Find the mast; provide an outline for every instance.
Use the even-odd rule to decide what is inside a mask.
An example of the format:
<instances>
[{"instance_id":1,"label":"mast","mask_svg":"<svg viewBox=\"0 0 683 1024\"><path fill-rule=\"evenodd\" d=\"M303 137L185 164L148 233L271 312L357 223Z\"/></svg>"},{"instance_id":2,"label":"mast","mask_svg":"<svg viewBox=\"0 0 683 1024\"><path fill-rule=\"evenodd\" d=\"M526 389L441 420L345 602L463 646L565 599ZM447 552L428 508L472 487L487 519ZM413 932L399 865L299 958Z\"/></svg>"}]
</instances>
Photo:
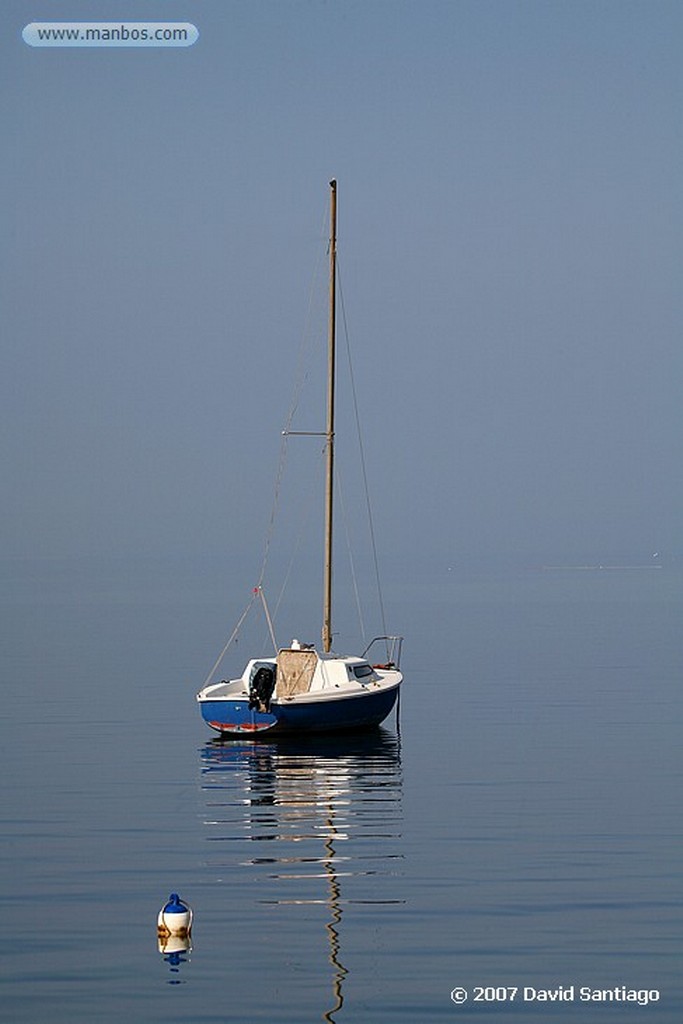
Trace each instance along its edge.
<instances>
[{"instance_id":1,"label":"mast","mask_svg":"<svg viewBox=\"0 0 683 1024\"><path fill-rule=\"evenodd\" d=\"M328 377L327 400L325 516L324 580L323 589L323 613L322 644L324 653L330 652L332 640L332 555L333 507L334 433L335 399L336 296L336 217L337 209L336 180L331 180L330 185L330 231L329 254L329 312L328 335Z\"/></svg>"}]
</instances>

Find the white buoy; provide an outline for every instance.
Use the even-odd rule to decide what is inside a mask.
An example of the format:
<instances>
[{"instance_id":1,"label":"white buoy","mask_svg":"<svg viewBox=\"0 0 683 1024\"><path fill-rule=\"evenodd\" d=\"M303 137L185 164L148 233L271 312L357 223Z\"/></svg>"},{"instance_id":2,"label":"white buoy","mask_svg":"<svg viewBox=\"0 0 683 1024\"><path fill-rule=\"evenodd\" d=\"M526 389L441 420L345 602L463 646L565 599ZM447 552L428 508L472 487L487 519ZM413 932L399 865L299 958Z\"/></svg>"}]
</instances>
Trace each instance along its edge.
<instances>
[{"instance_id":1,"label":"white buoy","mask_svg":"<svg viewBox=\"0 0 683 1024\"><path fill-rule=\"evenodd\" d=\"M157 921L157 929L159 938L170 936L184 938L190 935L192 926L193 916L192 909L180 899L177 893L172 893L168 901L160 910Z\"/></svg>"}]
</instances>

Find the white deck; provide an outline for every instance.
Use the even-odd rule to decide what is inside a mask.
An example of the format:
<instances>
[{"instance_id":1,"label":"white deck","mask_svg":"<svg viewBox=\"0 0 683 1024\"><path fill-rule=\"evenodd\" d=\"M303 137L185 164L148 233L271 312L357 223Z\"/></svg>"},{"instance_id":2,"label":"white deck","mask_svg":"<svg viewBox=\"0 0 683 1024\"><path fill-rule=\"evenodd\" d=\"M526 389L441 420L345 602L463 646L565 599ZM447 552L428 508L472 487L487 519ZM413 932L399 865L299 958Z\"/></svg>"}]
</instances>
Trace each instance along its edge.
<instances>
[{"instance_id":1,"label":"white deck","mask_svg":"<svg viewBox=\"0 0 683 1024\"><path fill-rule=\"evenodd\" d=\"M276 681L272 703L308 702L327 699L358 696L372 691L392 689L402 681L402 674L398 669L373 667L363 658L351 656L320 655L313 651L317 660L309 688L304 692L278 698L278 685ZM250 659L241 677L208 685L197 694L198 700L216 700L248 698L251 680L257 668L263 666L276 668L277 658ZM296 649L285 649L284 653L296 652Z\"/></svg>"}]
</instances>

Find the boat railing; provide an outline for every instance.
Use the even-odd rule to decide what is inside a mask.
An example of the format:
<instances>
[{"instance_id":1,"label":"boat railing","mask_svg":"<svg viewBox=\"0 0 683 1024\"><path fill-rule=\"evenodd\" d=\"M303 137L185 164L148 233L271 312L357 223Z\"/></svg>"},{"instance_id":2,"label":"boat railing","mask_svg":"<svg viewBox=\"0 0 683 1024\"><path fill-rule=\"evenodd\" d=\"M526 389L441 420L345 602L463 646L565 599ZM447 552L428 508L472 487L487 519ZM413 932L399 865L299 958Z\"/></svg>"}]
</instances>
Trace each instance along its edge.
<instances>
[{"instance_id":1,"label":"boat railing","mask_svg":"<svg viewBox=\"0 0 683 1024\"><path fill-rule=\"evenodd\" d=\"M395 635L381 635L372 639L366 647L361 656L370 660L369 653L374 644L381 643L386 643L386 660L381 667L390 668L399 668L402 650L403 636Z\"/></svg>"}]
</instances>

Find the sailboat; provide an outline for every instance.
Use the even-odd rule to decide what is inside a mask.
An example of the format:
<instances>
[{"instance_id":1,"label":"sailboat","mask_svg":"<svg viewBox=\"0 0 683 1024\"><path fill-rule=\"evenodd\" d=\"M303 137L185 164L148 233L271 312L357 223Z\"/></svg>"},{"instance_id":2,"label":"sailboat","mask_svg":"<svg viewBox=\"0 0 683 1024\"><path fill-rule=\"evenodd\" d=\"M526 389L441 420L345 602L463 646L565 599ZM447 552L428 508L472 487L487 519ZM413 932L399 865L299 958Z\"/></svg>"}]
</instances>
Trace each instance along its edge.
<instances>
[{"instance_id":1,"label":"sailboat","mask_svg":"<svg viewBox=\"0 0 683 1024\"><path fill-rule=\"evenodd\" d=\"M288 647L276 649L274 655L250 659L241 675L234 679L210 682L216 665L197 697L202 716L209 726L223 737L244 737L249 735L306 734L340 730L361 729L379 725L396 705L403 677L399 668L403 637L385 635L374 638L360 655L341 655L332 650L332 565L335 416L337 208L337 185L334 179L330 185L329 299L326 429L323 434L325 441L325 543L323 573L323 602L321 650L293 639ZM382 644L383 661L374 663L370 653L374 644ZM273 641L274 634L261 586L253 591L261 597Z\"/></svg>"}]
</instances>

